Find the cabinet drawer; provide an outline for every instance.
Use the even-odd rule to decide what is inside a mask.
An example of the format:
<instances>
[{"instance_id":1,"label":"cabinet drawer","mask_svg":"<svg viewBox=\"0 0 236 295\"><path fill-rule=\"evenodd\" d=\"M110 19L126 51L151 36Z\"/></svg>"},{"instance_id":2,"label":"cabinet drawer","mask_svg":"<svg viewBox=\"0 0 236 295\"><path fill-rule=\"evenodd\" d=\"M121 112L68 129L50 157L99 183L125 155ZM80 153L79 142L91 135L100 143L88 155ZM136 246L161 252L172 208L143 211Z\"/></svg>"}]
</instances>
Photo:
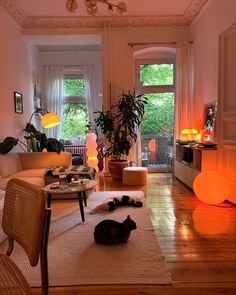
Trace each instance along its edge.
<instances>
[{"instance_id":1,"label":"cabinet drawer","mask_svg":"<svg viewBox=\"0 0 236 295\"><path fill-rule=\"evenodd\" d=\"M196 170L191 168L191 167L186 166L185 183L191 188L193 188L193 183L195 178L200 172Z\"/></svg>"}]
</instances>

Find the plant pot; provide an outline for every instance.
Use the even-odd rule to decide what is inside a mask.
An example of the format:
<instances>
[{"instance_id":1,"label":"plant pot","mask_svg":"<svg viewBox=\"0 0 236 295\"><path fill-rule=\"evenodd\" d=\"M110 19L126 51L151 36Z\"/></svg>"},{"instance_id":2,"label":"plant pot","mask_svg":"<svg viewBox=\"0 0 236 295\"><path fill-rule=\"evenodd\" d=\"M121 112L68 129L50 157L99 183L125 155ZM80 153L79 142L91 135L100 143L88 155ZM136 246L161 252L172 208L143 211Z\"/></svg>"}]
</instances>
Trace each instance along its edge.
<instances>
[{"instance_id":1,"label":"plant pot","mask_svg":"<svg viewBox=\"0 0 236 295\"><path fill-rule=\"evenodd\" d=\"M124 168L129 166L129 161L127 160L118 160L120 161L113 160L109 160L108 163L108 168L111 176L113 180L120 181L122 180L123 167Z\"/></svg>"}]
</instances>

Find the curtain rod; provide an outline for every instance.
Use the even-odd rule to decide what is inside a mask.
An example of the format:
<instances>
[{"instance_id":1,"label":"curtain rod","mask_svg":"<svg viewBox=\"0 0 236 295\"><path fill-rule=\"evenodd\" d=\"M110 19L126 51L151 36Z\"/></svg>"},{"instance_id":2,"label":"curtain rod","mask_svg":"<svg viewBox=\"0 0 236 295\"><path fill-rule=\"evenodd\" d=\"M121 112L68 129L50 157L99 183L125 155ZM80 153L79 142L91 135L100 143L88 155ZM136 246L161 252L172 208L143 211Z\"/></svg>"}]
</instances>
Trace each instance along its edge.
<instances>
[{"instance_id":1,"label":"curtain rod","mask_svg":"<svg viewBox=\"0 0 236 295\"><path fill-rule=\"evenodd\" d=\"M81 67L84 65L61 65L64 66L66 68L71 68L74 67L72 68ZM54 66L52 65L43 65L44 67L49 66Z\"/></svg>"},{"instance_id":2,"label":"curtain rod","mask_svg":"<svg viewBox=\"0 0 236 295\"><path fill-rule=\"evenodd\" d=\"M172 45L172 46L177 44L177 42L153 42L139 43L135 43L129 42L128 45L129 46L131 47L145 45L166 45L164 46ZM193 41L189 41L190 44L193 44Z\"/></svg>"}]
</instances>

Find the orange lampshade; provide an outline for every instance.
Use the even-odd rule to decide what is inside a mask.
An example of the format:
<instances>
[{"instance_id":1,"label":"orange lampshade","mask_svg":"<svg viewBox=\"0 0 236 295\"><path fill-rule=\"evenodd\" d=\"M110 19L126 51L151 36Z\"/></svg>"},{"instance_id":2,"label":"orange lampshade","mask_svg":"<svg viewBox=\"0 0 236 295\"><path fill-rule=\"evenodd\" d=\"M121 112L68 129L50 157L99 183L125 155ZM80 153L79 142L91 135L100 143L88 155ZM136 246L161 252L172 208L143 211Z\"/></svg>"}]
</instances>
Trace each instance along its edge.
<instances>
[{"instance_id":1,"label":"orange lampshade","mask_svg":"<svg viewBox=\"0 0 236 295\"><path fill-rule=\"evenodd\" d=\"M181 129L181 134L184 135L189 135L190 133L190 129L183 129L182 131Z\"/></svg>"},{"instance_id":2,"label":"orange lampshade","mask_svg":"<svg viewBox=\"0 0 236 295\"><path fill-rule=\"evenodd\" d=\"M42 118L41 122L44 128L50 128L56 126L60 124L60 117L56 114L52 112L50 112L45 114L44 114Z\"/></svg>"},{"instance_id":3,"label":"orange lampshade","mask_svg":"<svg viewBox=\"0 0 236 295\"><path fill-rule=\"evenodd\" d=\"M187 129L182 129L181 132L182 139L188 140L192 140L195 139L196 135L198 134L198 130L196 129L191 128L189 129L185 128Z\"/></svg>"},{"instance_id":4,"label":"orange lampshade","mask_svg":"<svg viewBox=\"0 0 236 295\"><path fill-rule=\"evenodd\" d=\"M181 139L184 140L190 140L191 139L190 130L191 129L182 129L181 132Z\"/></svg>"},{"instance_id":5,"label":"orange lampshade","mask_svg":"<svg viewBox=\"0 0 236 295\"><path fill-rule=\"evenodd\" d=\"M226 200L228 196L229 196L231 191L230 182L222 175L216 171L204 171L199 174L195 179L193 184L193 188L194 192L199 199L203 202L205 203L214 205L219 204Z\"/></svg>"},{"instance_id":6,"label":"orange lampshade","mask_svg":"<svg viewBox=\"0 0 236 295\"><path fill-rule=\"evenodd\" d=\"M199 134L198 133L198 130L196 129L190 129L190 134L195 135Z\"/></svg>"}]
</instances>

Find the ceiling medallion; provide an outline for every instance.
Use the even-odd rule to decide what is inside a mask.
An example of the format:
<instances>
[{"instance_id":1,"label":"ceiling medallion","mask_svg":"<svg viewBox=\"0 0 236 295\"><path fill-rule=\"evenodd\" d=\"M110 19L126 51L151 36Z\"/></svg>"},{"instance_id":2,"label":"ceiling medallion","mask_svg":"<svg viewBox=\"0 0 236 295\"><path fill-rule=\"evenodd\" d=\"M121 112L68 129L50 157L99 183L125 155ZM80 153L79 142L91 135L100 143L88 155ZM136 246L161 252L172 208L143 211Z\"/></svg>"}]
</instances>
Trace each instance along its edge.
<instances>
[{"instance_id":1,"label":"ceiling medallion","mask_svg":"<svg viewBox=\"0 0 236 295\"><path fill-rule=\"evenodd\" d=\"M114 4L112 3L107 0L85 0L85 4L87 9L87 13L90 15L94 16L98 11L97 4L97 2L99 2L108 6L108 12L110 12L112 14L114 11L115 8L117 12L122 15L126 13L127 11L127 7L125 3L123 2L117 3L119 4ZM78 4L76 0L67 0L65 4L66 9L70 12L75 13L78 8Z\"/></svg>"}]
</instances>

